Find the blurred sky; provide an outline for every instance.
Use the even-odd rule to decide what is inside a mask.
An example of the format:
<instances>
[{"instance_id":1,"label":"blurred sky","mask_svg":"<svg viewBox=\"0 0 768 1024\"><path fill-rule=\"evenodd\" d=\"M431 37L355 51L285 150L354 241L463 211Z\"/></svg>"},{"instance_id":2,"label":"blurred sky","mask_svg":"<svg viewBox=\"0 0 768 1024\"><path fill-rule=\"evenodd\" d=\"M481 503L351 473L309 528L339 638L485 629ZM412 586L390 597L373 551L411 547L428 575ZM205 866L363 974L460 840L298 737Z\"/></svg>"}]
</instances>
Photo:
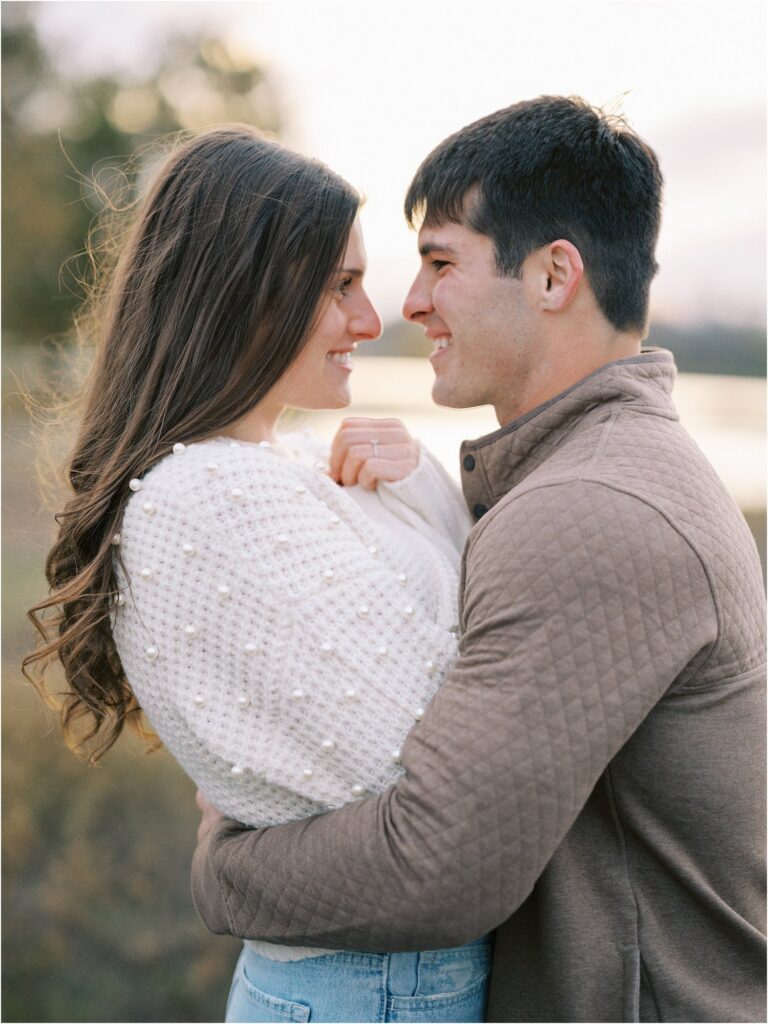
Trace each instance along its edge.
<instances>
[{"instance_id":1,"label":"blurred sky","mask_svg":"<svg viewBox=\"0 0 768 1024\"><path fill-rule=\"evenodd\" d=\"M66 72L118 72L139 80L153 69L164 35L203 28L225 39L244 60L255 59L274 74L284 100L287 143L326 161L368 196L364 217L369 259L369 289L386 320L395 319L416 266L415 241L402 220L402 199L410 177L426 153L445 136L494 109L543 93L580 94L591 102L621 111L658 152L666 180L666 204L659 254L661 269L652 293L652 315L675 324L711 320L740 325L764 323L766 284L766 4L688 0L536 0L532 2L423 2L304 0L261 2L71 2L35 3L41 34Z\"/></svg>"}]
</instances>

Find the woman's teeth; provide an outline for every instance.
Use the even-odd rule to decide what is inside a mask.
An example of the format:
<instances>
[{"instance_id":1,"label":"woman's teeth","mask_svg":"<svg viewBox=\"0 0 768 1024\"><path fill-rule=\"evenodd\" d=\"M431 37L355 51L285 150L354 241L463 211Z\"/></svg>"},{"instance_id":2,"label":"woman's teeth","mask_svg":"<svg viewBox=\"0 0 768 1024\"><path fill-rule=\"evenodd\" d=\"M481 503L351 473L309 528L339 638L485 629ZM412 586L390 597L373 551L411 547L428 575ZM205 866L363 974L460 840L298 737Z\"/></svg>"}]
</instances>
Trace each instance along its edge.
<instances>
[{"instance_id":1,"label":"woman's teeth","mask_svg":"<svg viewBox=\"0 0 768 1024\"><path fill-rule=\"evenodd\" d=\"M450 338L447 336L442 336L437 338L433 339L433 347L432 351L436 352L449 347L450 343Z\"/></svg>"},{"instance_id":2,"label":"woman's teeth","mask_svg":"<svg viewBox=\"0 0 768 1024\"><path fill-rule=\"evenodd\" d=\"M347 351L348 352L330 352L326 354L326 359L343 366L347 366L351 365L351 352Z\"/></svg>"}]
</instances>

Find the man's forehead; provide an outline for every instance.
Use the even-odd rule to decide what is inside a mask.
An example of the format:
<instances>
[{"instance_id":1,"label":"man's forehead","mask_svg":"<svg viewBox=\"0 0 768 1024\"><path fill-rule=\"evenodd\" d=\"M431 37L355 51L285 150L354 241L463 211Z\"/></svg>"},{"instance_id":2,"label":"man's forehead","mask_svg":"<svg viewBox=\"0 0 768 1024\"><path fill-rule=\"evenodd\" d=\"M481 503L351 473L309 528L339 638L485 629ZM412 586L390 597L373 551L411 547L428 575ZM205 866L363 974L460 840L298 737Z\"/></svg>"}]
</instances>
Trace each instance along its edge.
<instances>
[{"instance_id":1,"label":"man's forehead","mask_svg":"<svg viewBox=\"0 0 768 1024\"><path fill-rule=\"evenodd\" d=\"M427 255L434 250L458 252L461 248L462 235L467 230L460 225L453 223L446 223L438 225L423 225L419 231L418 238L418 247L421 255Z\"/></svg>"},{"instance_id":2,"label":"man's forehead","mask_svg":"<svg viewBox=\"0 0 768 1024\"><path fill-rule=\"evenodd\" d=\"M453 222L447 222L440 224L423 224L418 235L418 248L421 255L426 256L433 252L437 251L453 255L458 255L477 245L478 241L486 237L475 232L463 225Z\"/></svg>"}]
</instances>

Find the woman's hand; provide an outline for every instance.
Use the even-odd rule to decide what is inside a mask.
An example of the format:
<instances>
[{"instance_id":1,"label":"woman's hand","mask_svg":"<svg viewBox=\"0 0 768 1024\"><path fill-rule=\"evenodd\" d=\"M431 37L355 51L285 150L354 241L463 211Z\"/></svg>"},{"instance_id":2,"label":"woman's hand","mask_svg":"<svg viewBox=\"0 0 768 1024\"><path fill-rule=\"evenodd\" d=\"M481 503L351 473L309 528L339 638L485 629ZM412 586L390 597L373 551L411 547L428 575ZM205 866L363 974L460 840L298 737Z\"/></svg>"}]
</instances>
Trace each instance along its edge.
<instances>
[{"instance_id":1,"label":"woman's hand","mask_svg":"<svg viewBox=\"0 0 768 1024\"><path fill-rule=\"evenodd\" d=\"M344 486L360 485L369 490L375 490L378 481L395 481L403 479L416 469L419 459L419 446L399 419L348 418L343 421L332 443L330 462L330 476L338 483Z\"/></svg>"},{"instance_id":2,"label":"woman's hand","mask_svg":"<svg viewBox=\"0 0 768 1024\"><path fill-rule=\"evenodd\" d=\"M212 804L207 799L199 788L196 793L195 800L196 804L202 815L201 821L197 831L197 844L201 843L213 826L225 816Z\"/></svg>"}]
</instances>

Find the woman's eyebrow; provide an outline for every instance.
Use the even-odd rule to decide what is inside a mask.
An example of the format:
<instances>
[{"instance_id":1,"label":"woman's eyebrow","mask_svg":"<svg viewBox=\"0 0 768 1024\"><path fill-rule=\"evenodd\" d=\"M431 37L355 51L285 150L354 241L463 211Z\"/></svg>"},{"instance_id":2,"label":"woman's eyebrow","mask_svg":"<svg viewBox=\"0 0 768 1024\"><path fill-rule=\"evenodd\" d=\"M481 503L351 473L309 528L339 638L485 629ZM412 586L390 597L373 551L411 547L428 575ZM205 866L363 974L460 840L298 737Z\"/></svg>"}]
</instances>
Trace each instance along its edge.
<instances>
[{"instance_id":1,"label":"woman's eyebrow","mask_svg":"<svg viewBox=\"0 0 768 1024\"><path fill-rule=\"evenodd\" d=\"M364 276L365 271L364 267L363 269L355 267L342 267L339 272L351 276L356 277L360 277Z\"/></svg>"}]
</instances>

